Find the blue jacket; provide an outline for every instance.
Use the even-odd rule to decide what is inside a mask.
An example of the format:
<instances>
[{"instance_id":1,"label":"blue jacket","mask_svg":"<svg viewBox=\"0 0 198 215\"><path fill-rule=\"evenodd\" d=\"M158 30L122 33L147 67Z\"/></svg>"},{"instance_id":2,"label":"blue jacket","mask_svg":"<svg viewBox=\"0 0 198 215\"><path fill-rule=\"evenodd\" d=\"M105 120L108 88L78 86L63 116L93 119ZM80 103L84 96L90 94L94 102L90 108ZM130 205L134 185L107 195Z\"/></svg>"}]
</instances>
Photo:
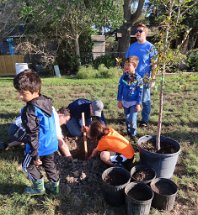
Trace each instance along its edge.
<instances>
[{"instance_id":1,"label":"blue jacket","mask_svg":"<svg viewBox=\"0 0 198 215\"><path fill-rule=\"evenodd\" d=\"M118 87L118 91L117 100L120 101L128 101L128 102L132 101L136 101L136 104L141 104L142 95L143 87L143 81L141 77L137 74L135 74L134 78L130 79L132 78L127 74L129 73L125 73L121 76Z\"/></svg>"},{"instance_id":2,"label":"blue jacket","mask_svg":"<svg viewBox=\"0 0 198 215\"><path fill-rule=\"evenodd\" d=\"M82 112L84 112L86 121L90 121L91 123L92 115L91 117L90 107L91 101L83 98L80 98L76 100L69 104L67 108L70 110L70 114L72 118L76 118L77 120L81 120L82 118ZM102 111L101 118L97 119L106 125L106 120ZM89 126L88 124L87 126Z\"/></svg>"},{"instance_id":3,"label":"blue jacket","mask_svg":"<svg viewBox=\"0 0 198 215\"><path fill-rule=\"evenodd\" d=\"M34 99L26 104L26 106L22 109L21 114L22 124L25 129L27 134L26 153L30 154L33 158L35 160L39 158L39 156L43 156L53 154L58 148L58 143L56 131L55 120L54 115L52 109L52 103L50 99L44 96L38 96L40 97Z\"/></svg>"}]
</instances>

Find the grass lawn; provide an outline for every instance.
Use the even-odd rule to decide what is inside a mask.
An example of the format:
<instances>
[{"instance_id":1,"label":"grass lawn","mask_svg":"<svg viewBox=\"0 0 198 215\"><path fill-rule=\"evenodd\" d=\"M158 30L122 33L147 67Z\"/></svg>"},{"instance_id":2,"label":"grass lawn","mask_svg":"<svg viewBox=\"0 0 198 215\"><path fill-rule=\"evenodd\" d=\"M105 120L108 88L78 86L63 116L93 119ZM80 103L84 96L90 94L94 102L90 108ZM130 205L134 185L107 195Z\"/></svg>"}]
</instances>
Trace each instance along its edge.
<instances>
[{"instance_id":1,"label":"grass lawn","mask_svg":"<svg viewBox=\"0 0 198 215\"><path fill-rule=\"evenodd\" d=\"M164 106L162 134L175 139L181 144L182 152L181 152L175 173L172 179L175 181L179 188L177 196L174 210L170 212L160 212L154 209L149 213L154 215L163 214L193 215L198 214L198 99L198 81L198 74L184 74L180 73L167 75L165 79L165 87ZM0 164L1 168L0 181L0 214L11 215L21 215L32 214L36 215L45 214L72 214L87 214L91 215L108 214L105 208L106 204L102 202L96 211L93 210L94 207L87 208L87 206L80 210L76 206L76 211L69 211L58 209L63 198L46 196L40 197L30 197L23 194L24 187L29 184L24 174L18 169L19 163L24 155L21 146L7 151L0 151ZM104 110L108 125L121 132L125 129L122 109L118 111L116 97L118 79L106 79L84 80L68 79L64 78L42 78L42 94L53 98L54 105L57 109L80 97L91 99L100 99L104 102L105 108ZM17 100L17 93L12 84L12 78L0 78L0 141L8 141L7 129L10 122L15 118L23 104L22 102ZM150 124L148 128L138 128L138 137L147 134L155 134L157 130L159 95L159 91L158 81L155 88L152 92L152 111ZM73 204L68 198L66 204ZM91 193L86 197L88 201L91 195ZM118 211L110 214L120 214Z\"/></svg>"}]
</instances>

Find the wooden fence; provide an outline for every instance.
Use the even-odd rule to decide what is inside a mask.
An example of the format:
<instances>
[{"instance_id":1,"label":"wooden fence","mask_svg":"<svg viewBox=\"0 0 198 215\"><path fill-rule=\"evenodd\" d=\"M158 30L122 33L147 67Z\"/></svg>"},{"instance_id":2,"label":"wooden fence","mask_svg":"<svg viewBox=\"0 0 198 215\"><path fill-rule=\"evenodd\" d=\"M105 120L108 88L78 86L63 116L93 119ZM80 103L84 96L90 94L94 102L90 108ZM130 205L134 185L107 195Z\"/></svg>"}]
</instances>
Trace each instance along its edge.
<instances>
[{"instance_id":1,"label":"wooden fence","mask_svg":"<svg viewBox=\"0 0 198 215\"><path fill-rule=\"evenodd\" d=\"M22 55L0 55L0 76L3 76L16 75L15 63L24 63L24 56Z\"/></svg>"}]
</instances>

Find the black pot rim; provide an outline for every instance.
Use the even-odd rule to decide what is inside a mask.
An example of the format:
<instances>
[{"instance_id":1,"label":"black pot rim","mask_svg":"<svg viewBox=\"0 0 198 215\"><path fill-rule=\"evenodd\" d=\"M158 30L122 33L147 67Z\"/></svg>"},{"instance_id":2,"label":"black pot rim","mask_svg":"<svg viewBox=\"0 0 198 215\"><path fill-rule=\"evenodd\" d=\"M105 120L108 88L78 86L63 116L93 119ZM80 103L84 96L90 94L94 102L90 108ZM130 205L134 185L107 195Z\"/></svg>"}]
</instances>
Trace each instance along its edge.
<instances>
[{"instance_id":1,"label":"black pot rim","mask_svg":"<svg viewBox=\"0 0 198 215\"><path fill-rule=\"evenodd\" d=\"M173 196L177 194L178 188L176 184L170 179L164 178L158 178L154 179L151 183L150 186L153 192L158 194L160 196ZM157 192L156 193L154 188L157 182L161 181L159 180L166 182L167 182L172 185L172 188L173 186L175 190L176 188L176 192L175 192L172 194L167 195L165 194L161 194Z\"/></svg>"},{"instance_id":2,"label":"black pot rim","mask_svg":"<svg viewBox=\"0 0 198 215\"><path fill-rule=\"evenodd\" d=\"M124 190L126 197L130 198L131 199L135 202L143 204L147 204L148 202L152 201L152 200L154 197L154 193L150 186L149 187L146 183L142 182L129 182L131 183L127 184ZM136 185L141 185L146 187L146 189L151 191L151 195L152 195L150 199L146 200L139 200L135 199L127 194L129 193L127 192L130 192L126 189L130 188L128 189L135 187L133 186L138 186Z\"/></svg>"},{"instance_id":3,"label":"black pot rim","mask_svg":"<svg viewBox=\"0 0 198 215\"><path fill-rule=\"evenodd\" d=\"M152 172L153 176L151 179L143 180L138 182L150 183L153 179L157 178L156 177L156 171L152 168L143 164L138 164L136 165L131 169L130 174L132 179L136 181L134 177L133 176L136 172L142 168L144 169L142 170L146 169L150 170Z\"/></svg>"},{"instance_id":4,"label":"black pot rim","mask_svg":"<svg viewBox=\"0 0 198 215\"><path fill-rule=\"evenodd\" d=\"M171 138L167 137L161 135L160 137L164 138L168 140L168 139L174 141L175 143L175 145L176 143L178 147L178 151L174 153L164 154L162 154L154 152L149 151L145 149L141 146L142 142L140 143L138 139L138 144L139 151L142 150L143 150L150 153L154 155L158 155L167 157L168 156L172 156L180 153L181 152L181 148L179 143L175 140ZM155 136L157 135L144 135L143 137L139 138L140 139L146 136L148 136L152 137L152 139L157 137Z\"/></svg>"}]
</instances>

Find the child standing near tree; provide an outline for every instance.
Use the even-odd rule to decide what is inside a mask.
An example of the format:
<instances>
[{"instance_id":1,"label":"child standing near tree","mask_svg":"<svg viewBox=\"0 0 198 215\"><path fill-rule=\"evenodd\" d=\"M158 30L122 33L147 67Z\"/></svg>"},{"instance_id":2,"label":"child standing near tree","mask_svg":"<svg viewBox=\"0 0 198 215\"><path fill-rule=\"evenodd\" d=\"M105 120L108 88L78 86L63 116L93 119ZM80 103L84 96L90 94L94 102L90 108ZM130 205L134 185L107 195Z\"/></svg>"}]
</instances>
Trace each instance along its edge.
<instances>
[{"instance_id":1,"label":"child standing near tree","mask_svg":"<svg viewBox=\"0 0 198 215\"><path fill-rule=\"evenodd\" d=\"M58 141L56 132L55 121L55 117L53 112L52 103L51 99L41 95L41 80L38 74L29 70L25 70L17 75L13 80L13 84L15 88L19 94L19 98L26 103L25 107L21 111L21 115L22 125L25 130L26 134L25 151L26 155L22 163L23 170L27 173L28 177L32 182L34 186L25 188L25 193L32 195L41 195L45 193L45 188L50 192L54 194L58 194L59 190L59 176L54 159L54 153L58 148ZM49 182L44 186L44 179L39 169L39 166L42 166L45 170Z\"/></svg>"},{"instance_id":2,"label":"child standing near tree","mask_svg":"<svg viewBox=\"0 0 198 215\"><path fill-rule=\"evenodd\" d=\"M136 142L137 126L137 112L141 111L141 103L143 87L143 81L142 79L135 71L139 62L139 60L137 56L130 56L128 62L128 71L123 74L120 79L118 87L118 93L117 97L118 103L118 108L124 108L125 119L127 128L127 133L134 142Z\"/></svg>"}]
</instances>

